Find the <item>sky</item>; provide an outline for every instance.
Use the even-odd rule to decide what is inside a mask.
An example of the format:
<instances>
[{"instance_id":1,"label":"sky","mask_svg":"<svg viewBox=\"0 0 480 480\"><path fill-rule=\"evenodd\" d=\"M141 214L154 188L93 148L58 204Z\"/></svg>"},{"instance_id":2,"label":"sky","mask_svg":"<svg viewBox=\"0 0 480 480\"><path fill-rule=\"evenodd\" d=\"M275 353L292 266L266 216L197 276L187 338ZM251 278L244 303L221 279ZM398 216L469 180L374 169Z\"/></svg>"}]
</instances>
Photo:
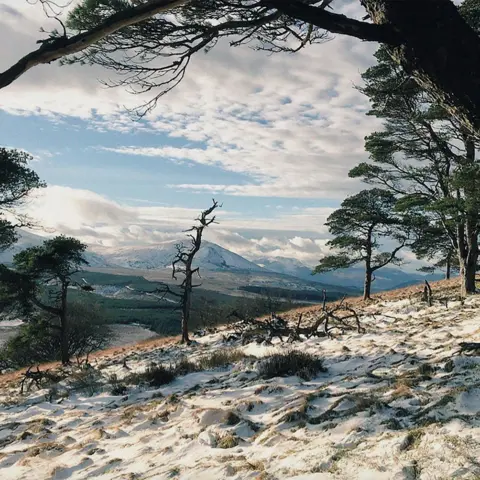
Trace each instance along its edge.
<instances>
[{"instance_id":1,"label":"sky","mask_svg":"<svg viewBox=\"0 0 480 480\"><path fill-rule=\"evenodd\" d=\"M364 150L364 137L382 126L377 119L367 116L368 100L354 87L362 84L360 74L373 63L373 54L378 45L340 36L320 45L311 46L295 54L267 55L244 46L235 48L221 42L207 54L199 53L193 58L183 82L160 100L154 111L138 122L125 109L138 106L140 98L121 88L105 88L102 83L114 74L99 67L51 64L34 68L0 93L0 145L26 150L35 158L31 166L49 186L33 195L26 211L45 228L45 232L71 234L92 245L105 246L148 244L179 237L213 198L223 203L218 215L219 224L211 227L205 237L248 258L285 256L313 265L325 254L328 231L324 224L328 216L345 197L366 187L357 180L347 178L349 169L368 158ZM4 69L38 46L35 41L46 36L38 31L58 26L44 15L40 6L24 0L0 0L0 37L1 45L0 70ZM336 11L359 19L364 15L358 1L336 0Z\"/></svg>"}]
</instances>

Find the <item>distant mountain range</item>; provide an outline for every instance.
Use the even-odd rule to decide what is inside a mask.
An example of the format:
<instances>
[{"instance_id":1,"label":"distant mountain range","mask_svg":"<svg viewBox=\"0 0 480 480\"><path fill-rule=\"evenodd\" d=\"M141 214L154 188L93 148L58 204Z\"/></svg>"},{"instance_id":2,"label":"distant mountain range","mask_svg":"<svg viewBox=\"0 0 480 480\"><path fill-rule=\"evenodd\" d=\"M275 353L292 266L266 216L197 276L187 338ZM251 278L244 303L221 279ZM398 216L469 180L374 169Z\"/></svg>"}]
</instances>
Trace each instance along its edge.
<instances>
[{"instance_id":1,"label":"distant mountain range","mask_svg":"<svg viewBox=\"0 0 480 480\"><path fill-rule=\"evenodd\" d=\"M177 251L175 246L180 241L168 241L149 246L122 247L110 248L97 248L93 254L89 253L88 258L91 262L92 266L119 267L146 270L171 268L173 260ZM195 265L203 269L215 271L217 270L246 271L256 272L263 271L262 267L216 244L207 241L203 241L202 246L195 258Z\"/></svg>"},{"instance_id":2,"label":"distant mountain range","mask_svg":"<svg viewBox=\"0 0 480 480\"><path fill-rule=\"evenodd\" d=\"M296 259L280 257L274 258L257 258L255 262L271 271L297 277L302 279L319 283L339 286L350 287L361 289L363 285L365 274L363 266L357 266L321 274L312 275L312 269ZM437 280L444 277L440 274L435 274L426 276L419 273L406 272L398 268L391 268L385 267L375 272L375 279L372 285L373 291L389 290L423 282L426 277L429 280Z\"/></svg>"},{"instance_id":3,"label":"distant mountain range","mask_svg":"<svg viewBox=\"0 0 480 480\"><path fill-rule=\"evenodd\" d=\"M312 269L296 259L280 257L272 258L257 258L249 260L222 247L212 242L204 241L195 259L195 265L206 271L251 274L267 274L273 272L289 278L297 278L312 285L319 284L318 289L332 285L347 288L361 289L364 281L364 269L360 266L319 275L311 275ZM91 267L95 269L112 269L119 268L137 270L160 270L171 269L171 264L176 252L176 245L179 241L169 241L153 245L145 246L110 247L93 247L87 251L85 256ZM422 282L426 276L420 274L407 272L395 268L383 268L377 272L375 281L373 285L374 290L380 291ZM43 243L44 238L29 232L21 232L21 237L18 243L12 248L0 254L0 263L11 263L15 254L25 248ZM427 277L433 279L442 278L439 275Z\"/></svg>"}]
</instances>

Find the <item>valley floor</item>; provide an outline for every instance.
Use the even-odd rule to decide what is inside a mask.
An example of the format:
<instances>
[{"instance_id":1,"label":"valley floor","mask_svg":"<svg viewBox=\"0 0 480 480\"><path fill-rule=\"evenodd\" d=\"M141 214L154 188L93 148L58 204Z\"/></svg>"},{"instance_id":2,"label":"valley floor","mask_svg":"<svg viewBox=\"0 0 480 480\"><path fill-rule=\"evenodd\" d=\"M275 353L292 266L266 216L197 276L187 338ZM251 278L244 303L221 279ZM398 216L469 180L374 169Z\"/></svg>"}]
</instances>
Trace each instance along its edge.
<instances>
[{"instance_id":1,"label":"valley floor","mask_svg":"<svg viewBox=\"0 0 480 480\"><path fill-rule=\"evenodd\" d=\"M109 385L97 385L97 390L72 392L67 398L61 398L62 384L55 390L34 390L21 397L17 387L3 385L0 401L0 474L1 480L70 479L189 479L194 480L239 479L360 479L364 480L453 479L480 479L480 357L459 353L459 342L480 340L480 297L471 297L463 304L457 302L429 307L409 299L377 303L366 309L371 313L361 321L368 331L364 334L348 333L334 339L314 338L293 344L258 345L254 342L245 346L225 344L222 332L199 338L194 346L186 347L171 343L141 350L122 351L98 360L94 366L104 379L113 374L120 378L133 371L142 371L152 362L168 364L186 355L191 362L214 350L237 347L248 356L229 367L187 374L160 389L133 387L124 395L111 395ZM263 356L290 347L322 357L328 370L308 382L296 377L266 379L259 377L258 366ZM122 365L125 357L129 371Z\"/></svg>"}]
</instances>

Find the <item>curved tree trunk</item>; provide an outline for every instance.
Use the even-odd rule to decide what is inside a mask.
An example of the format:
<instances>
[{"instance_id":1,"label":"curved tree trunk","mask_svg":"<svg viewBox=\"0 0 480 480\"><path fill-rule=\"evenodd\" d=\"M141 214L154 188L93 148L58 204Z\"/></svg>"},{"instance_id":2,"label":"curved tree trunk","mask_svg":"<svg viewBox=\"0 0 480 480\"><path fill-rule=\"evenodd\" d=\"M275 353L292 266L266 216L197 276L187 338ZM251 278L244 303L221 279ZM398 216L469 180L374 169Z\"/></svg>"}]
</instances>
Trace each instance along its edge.
<instances>
[{"instance_id":1,"label":"curved tree trunk","mask_svg":"<svg viewBox=\"0 0 480 480\"><path fill-rule=\"evenodd\" d=\"M480 139L480 38L461 16L452 0L360 0L376 25L390 25L399 35L401 42L398 46L390 46L389 51L393 59L442 105L443 105L475 136Z\"/></svg>"}]
</instances>

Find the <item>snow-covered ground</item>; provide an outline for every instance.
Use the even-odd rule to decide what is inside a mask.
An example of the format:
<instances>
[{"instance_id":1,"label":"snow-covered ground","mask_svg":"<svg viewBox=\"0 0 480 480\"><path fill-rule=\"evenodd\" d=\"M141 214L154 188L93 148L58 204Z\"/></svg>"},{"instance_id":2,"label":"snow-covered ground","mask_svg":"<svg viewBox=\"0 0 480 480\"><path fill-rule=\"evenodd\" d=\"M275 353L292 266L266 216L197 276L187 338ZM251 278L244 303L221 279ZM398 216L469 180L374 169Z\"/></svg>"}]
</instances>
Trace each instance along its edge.
<instances>
[{"instance_id":1,"label":"snow-covered ground","mask_svg":"<svg viewBox=\"0 0 480 480\"><path fill-rule=\"evenodd\" d=\"M459 353L459 342L480 340L480 298L472 297L465 302L427 308L422 304L403 300L369 307L375 314L363 319L367 334L349 333L333 339L313 338L290 346L232 345L243 350L247 357L227 368L190 373L159 389L132 387L125 395L113 396L106 385L93 394L71 392L69 397L61 399L61 384L49 403L47 390L34 391L22 397L12 388L4 388L0 401L0 479L206 479L287 479L306 480L341 479L384 480L480 478L480 358ZM113 373L121 378L133 371L142 371L152 362L168 364L183 356L194 362L214 350L233 347L223 341L222 332L197 339L198 343L189 347L171 344L149 349L144 346L118 352L98 360L94 367L106 378ZM307 382L296 376L269 379L261 378L257 370L263 356L290 347L323 357L328 371ZM125 357L128 369L122 365Z\"/></svg>"}]
</instances>

